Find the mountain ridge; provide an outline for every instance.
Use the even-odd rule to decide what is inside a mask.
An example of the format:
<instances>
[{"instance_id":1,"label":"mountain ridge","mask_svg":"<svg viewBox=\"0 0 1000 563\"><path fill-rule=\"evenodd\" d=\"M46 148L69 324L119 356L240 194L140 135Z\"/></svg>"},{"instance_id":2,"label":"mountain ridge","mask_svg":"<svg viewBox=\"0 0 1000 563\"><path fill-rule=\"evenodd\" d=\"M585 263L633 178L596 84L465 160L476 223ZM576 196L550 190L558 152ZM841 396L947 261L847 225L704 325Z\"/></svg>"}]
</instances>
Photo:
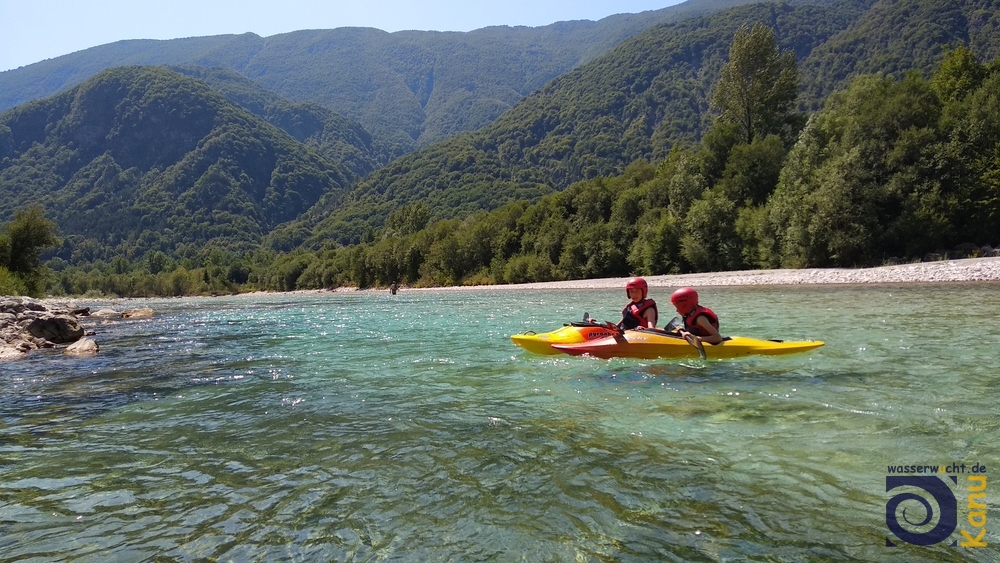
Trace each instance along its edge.
<instances>
[{"instance_id":1,"label":"mountain ridge","mask_svg":"<svg viewBox=\"0 0 1000 563\"><path fill-rule=\"evenodd\" d=\"M40 204L67 236L65 253L93 252L96 245L135 258L131 250L175 252L184 245L250 248L276 226L299 216L322 196L342 192L356 176L349 165L336 164L282 130L238 106L204 82L161 67L122 67L104 71L62 94L0 113L0 216L11 216L16 209ZM346 145L356 137L347 136Z\"/></svg>"},{"instance_id":2,"label":"mountain ridge","mask_svg":"<svg viewBox=\"0 0 1000 563\"><path fill-rule=\"evenodd\" d=\"M286 183L295 168L263 167L242 148L221 148L229 160L213 168L207 154L165 147L158 155L177 154L161 166L132 167L124 157L147 158L142 155L88 154L89 167L80 166L81 144L102 142L111 129L72 128L64 118L75 97L62 95L0 113L0 191L4 196L0 219L37 195L68 189L40 202L58 204L55 218L70 236L99 236L83 228L101 225L115 235L102 239L105 255L116 247L129 257L148 249L175 249L187 243L178 229L197 234L192 240L249 245L263 242L275 250L290 251L304 243L310 248L370 240L394 212L413 203L424 203L431 218L461 217L521 200L532 201L577 182L619 174L635 161L662 162L675 147L697 143L712 120L708 99L736 28L759 20L775 27L779 48L794 50L803 66L832 39L858 46L856 58L889 45L912 60L933 60L947 47L930 44L920 53L892 27L866 23L871 7L915 6L915 27L926 14L954 13L954 6L944 0L840 0L836 2L754 3L709 16L664 24L636 36L606 54L547 83L481 130L465 132L393 161L393 149L357 123L314 104L288 101L233 71L200 68L184 70L260 119L252 126L236 125L212 138L215 147L257 146L263 136L281 149L316 182L291 191L308 195L281 207L240 193L242 186L270 186L273 176ZM189 191L210 211L216 196L223 213L197 215L192 208L180 208L174 224L138 221L141 210L158 217L169 216L178 200ZM148 207L129 207L135 214L132 223L108 219L140 191L162 180L169 182L169 191L144 192ZM191 135L208 143L205 134L181 130L163 132L151 127L146 131L133 130L136 149L163 141L157 134ZM106 218L82 223L64 211L76 196L83 211L94 214L104 209ZM992 4L989 0L966 0L958 7L965 20ZM804 80L803 92L827 92L839 87L836 79L818 83ZM198 173L171 167L188 157L199 164ZM844 63L833 77L846 81L851 67ZM948 29L951 37L967 36L961 25ZM997 51L996 42L987 42L979 54ZM164 92L150 96L170 104L170 95ZM405 87L428 94L431 90L414 83ZM111 120L127 118L104 106ZM89 184L99 197L67 190L85 190ZM179 99L177 112L192 111ZM248 132L242 143L233 130ZM37 146L22 140L33 133ZM168 229L163 240L154 229ZM348 188L364 176L364 180L348 193ZM51 131L76 137L48 136ZM997 20L993 13L981 27ZM146 67L143 72L167 72ZM247 208L246 218L235 210Z\"/></svg>"},{"instance_id":3,"label":"mountain ridge","mask_svg":"<svg viewBox=\"0 0 1000 563\"><path fill-rule=\"evenodd\" d=\"M826 5L775 3L756 3L709 16L656 26L629 40L603 56L554 79L485 128L458 136L399 158L362 181L347 198L345 209L333 210L322 200L317 204L323 211L311 210L304 219L314 221L310 245L332 238L346 244L356 243L369 225L378 226L392 209L417 200L427 200L441 219L481 209L492 209L531 193L533 197L565 188L573 182L619 173L635 159L657 160L665 157L674 144L696 142L708 127L709 93L728 52L729 44L737 28L748 21L762 21L778 27L780 47L806 53L845 28L865 12L844 10L836 3ZM357 221L366 215L376 219L361 226Z\"/></svg>"},{"instance_id":4,"label":"mountain ridge","mask_svg":"<svg viewBox=\"0 0 1000 563\"><path fill-rule=\"evenodd\" d=\"M251 33L166 40L125 40L91 48L0 73L0 111L60 91L104 69L124 65L189 65L230 67L291 101L313 101L356 121L393 147L394 157L465 131L478 129L558 75L607 51L611 47L661 21L680 20L762 0L691 0L681 4L639 14L618 14L593 22L587 20L555 23L537 28L494 26L466 32L383 31L372 28L336 28L329 30L303 30L263 37ZM428 71L433 71L437 95L425 97L430 106L423 106ZM336 48L350 55L333 59L318 56ZM477 63L457 65L455 53ZM829 0L810 0L820 4ZM368 41L357 42L360 35Z\"/></svg>"}]
</instances>

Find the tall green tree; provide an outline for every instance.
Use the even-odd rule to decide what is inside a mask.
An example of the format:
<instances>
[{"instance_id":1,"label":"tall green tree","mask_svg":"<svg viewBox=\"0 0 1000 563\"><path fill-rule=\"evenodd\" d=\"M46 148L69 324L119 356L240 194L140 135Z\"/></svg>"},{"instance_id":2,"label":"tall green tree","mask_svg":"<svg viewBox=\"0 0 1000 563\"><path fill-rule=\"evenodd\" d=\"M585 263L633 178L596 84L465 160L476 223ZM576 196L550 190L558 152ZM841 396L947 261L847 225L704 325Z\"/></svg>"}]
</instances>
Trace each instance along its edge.
<instances>
[{"instance_id":1,"label":"tall green tree","mask_svg":"<svg viewBox=\"0 0 1000 563\"><path fill-rule=\"evenodd\" d=\"M44 285L41 278L42 267L39 259L42 252L47 248L58 245L60 241L56 236L57 228L55 224L46 218L38 205L16 211L13 220L5 226L4 232L0 237L0 266L21 280L30 295L41 295Z\"/></svg>"},{"instance_id":2,"label":"tall green tree","mask_svg":"<svg viewBox=\"0 0 1000 563\"><path fill-rule=\"evenodd\" d=\"M979 62L971 51L964 46L960 46L946 53L937 70L932 76L931 81L933 87L943 102L947 102L960 100L980 87L983 81L988 75L987 67Z\"/></svg>"},{"instance_id":3,"label":"tall green tree","mask_svg":"<svg viewBox=\"0 0 1000 563\"><path fill-rule=\"evenodd\" d=\"M59 240L56 235L57 229L56 225L45 217L40 207L36 206L16 211L13 220L6 226L5 231L9 252L5 266L12 272L20 274L29 275L37 272L41 266L39 260L42 250L59 244Z\"/></svg>"},{"instance_id":4,"label":"tall green tree","mask_svg":"<svg viewBox=\"0 0 1000 563\"><path fill-rule=\"evenodd\" d=\"M746 143L751 143L755 138L781 132L794 106L798 91L798 72L794 54L790 51L779 52L772 29L760 23L755 23L751 29L744 25L735 33L730 49L729 60L722 68L712 101L713 107L720 112L720 119L737 124Z\"/></svg>"}]
</instances>

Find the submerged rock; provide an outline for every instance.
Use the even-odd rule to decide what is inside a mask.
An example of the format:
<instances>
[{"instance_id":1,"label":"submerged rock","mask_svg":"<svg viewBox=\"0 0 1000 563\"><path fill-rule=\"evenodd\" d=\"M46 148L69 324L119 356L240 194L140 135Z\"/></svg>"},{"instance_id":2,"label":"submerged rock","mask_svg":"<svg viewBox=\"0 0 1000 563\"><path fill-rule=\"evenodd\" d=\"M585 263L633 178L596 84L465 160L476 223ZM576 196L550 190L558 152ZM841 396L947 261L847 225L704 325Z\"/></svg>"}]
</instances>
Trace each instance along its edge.
<instances>
[{"instance_id":1,"label":"submerged rock","mask_svg":"<svg viewBox=\"0 0 1000 563\"><path fill-rule=\"evenodd\" d=\"M90 338L82 338L67 347L63 354L78 356L91 356L96 355L99 351L99 346L96 341Z\"/></svg>"},{"instance_id":2,"label":"submerged rock","mask_svg":"<svg viewBox=\"0 0 1000 563\"><path fill-rule=\"evenodd\" d=\"M101 318L122 318L122 313L109 308L102 308L94 312L90 313L90 317Z\"/></svg>"},{"instance_id":3,"label":"submerged rock","mask_svg":"<svg viewBox=\"0 0 1000 563\"><path fill-rule=\"evenodd\" d=\"M121 313L121 317L128 319L134 319L151 318L155 315L153 309L147 307L145 308L141 308L126 310Z\"/></svg>"}]
</instances>

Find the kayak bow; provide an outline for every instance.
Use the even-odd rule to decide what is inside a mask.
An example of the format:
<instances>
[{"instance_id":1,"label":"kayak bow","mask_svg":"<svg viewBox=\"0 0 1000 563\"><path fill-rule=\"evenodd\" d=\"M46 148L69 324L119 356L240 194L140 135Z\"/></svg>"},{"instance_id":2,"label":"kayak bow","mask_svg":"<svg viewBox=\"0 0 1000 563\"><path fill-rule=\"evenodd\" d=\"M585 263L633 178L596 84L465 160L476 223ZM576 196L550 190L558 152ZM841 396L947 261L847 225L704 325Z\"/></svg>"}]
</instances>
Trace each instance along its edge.
<instances>
[{"instance_id":1,"label":"kayak bow","mask_svg":"<svg viewBox=\"0 0 1000 563\"><path fill-rule=\"evenodd\" d=\"M537 333L530 331L509 337L515 344L533 353L545 355L556 355L564 352L553 348L553 345L572 344L577 344L609 337L614 338L615 331L600 324L588 323L570 323L556 330L545 333Z\"/></svg>"}]
</instances>

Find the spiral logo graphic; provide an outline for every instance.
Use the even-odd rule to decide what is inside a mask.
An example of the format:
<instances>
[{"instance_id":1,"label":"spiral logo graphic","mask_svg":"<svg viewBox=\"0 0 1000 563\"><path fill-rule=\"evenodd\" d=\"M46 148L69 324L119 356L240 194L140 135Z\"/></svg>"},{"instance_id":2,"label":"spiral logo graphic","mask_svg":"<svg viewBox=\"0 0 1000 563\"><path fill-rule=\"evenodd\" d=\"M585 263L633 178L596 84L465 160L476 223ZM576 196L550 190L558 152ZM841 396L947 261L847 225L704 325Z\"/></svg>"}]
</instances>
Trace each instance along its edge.
<instances>
[{"instance_id":1,"label":"spiral logo graphic","mask_svg":"<svg viewBox=\"0 0 1000 563\"><path fill-rule=\"evenodd\" d=\"M930 545L938 543L950 537L957 527L957 503L955 495L947 483L938 477L926 476L886 476L886 492L906 486L920 489L933 499L933 504L923 495L912 492L901 492L890 498L886 505L886 524L896 537L908 543L916 545ZM929 530L920 532L912 530L926 526L934 519L936 509L938 516L938 523ZM923 507L922 520L920 511L915 509ZM893 545L887 538L887 545ZM951 477L956 483L958 479ZM908 517L908 511L912 518Z\"/></svg>"}]
</instances>

